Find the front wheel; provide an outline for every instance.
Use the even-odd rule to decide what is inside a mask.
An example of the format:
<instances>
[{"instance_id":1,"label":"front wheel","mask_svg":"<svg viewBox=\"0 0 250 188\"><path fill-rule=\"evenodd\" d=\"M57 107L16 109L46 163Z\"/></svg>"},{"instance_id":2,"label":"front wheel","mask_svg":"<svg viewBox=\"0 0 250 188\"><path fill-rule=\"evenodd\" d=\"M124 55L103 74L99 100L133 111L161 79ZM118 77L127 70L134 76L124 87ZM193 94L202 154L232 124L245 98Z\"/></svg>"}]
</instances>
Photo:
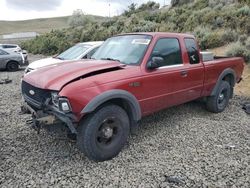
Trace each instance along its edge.
<instances>
[{"instance_id":1,"label":"front wheel","mask_svg":"<svg viewBox=\"0 0 250 188\"><path fill-rule=\"evenodd\" d=\"M206 101L207 110L211 112L218 113L224 111L229 102L229 100L231 96L231 89L230 84L226 81L222 81L216 92L217 93L213 96L208 97L207 102Z\"/></svg>"},{"instance_id":2,"label":"front wheel","mask_svg":"<svg viewBox=\"0 0 250 188\"><path fill-rule=\"evenodd\" d=\"M85 120L80 123L77 138L77 144L80 150L85 153L88 158L95 161L102 161L109 160L118 155L118 154L126 143L129 133L130 128L129 123L129 119L127 114L121 107L114 105L109 105L101 108L92 114Z\"/></svg>"}]
</instances>

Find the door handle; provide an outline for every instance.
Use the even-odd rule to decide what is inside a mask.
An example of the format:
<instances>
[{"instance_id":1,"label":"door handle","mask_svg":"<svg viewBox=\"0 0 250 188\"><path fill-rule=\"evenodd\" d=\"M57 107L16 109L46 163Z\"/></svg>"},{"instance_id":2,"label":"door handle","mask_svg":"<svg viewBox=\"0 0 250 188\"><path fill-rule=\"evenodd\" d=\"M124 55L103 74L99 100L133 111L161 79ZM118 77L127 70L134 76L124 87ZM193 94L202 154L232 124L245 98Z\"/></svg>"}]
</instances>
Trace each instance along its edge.
<instances>
[{"instance_id":1,"label":"door handle","mask_svg":"<svg viewBox=\"0 0 250 188\"><path fill-rule=\"evenodd\" d=\"M184 70L185 71L181 71L180 73L182 77L187 77L188 73L188 71Z\"/></svg>"}]
</instances>

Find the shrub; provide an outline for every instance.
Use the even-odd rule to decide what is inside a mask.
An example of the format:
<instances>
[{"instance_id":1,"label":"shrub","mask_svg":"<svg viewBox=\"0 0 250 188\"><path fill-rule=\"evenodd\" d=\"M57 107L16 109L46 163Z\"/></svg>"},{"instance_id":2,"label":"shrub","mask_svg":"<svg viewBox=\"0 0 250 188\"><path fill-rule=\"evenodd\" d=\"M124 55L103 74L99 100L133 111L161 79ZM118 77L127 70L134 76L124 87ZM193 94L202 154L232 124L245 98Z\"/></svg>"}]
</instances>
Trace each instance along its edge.
<instances>
[{"instance_id":1,"label":"shrub","mask_svg":"<svg viewBox=\"0 0 250 188\"><path fill-rule=\"evenodd\" d=\"M194 8L198 9L202 9L208 7L208 5L209 5L207 0L197 0L199 1L195 1Z\"/></svg>"},{"instance_id":2,"label":"shrub","mask_svg":"<svg viewBox=\"0 0 250 188\"><path fill-rule=\"evenodd\" d=\"M214 20L213 24L215 28L222 27L224 23L224 19L222 17L218 17Z\"/></svg>"},{"instance_id":3,"label":"shrub","mask_svg":"<svg viewBox=\"0 0 250 188\"><path fill-rule=\"evenodd\" d=\"M197 38L199 42L199 44L202 50L209 49L209 48L213 48L222 46L228 42L224 41L223 40L223 34L225 33L218 30L219 31L212 31L211 28L207 27L197 27L194 32L194 33Z\"/></svg>"},{"instance_id":4,"label":"shrub","mask_svg":"<svg viewBox=\"0 0 250 188\"><path fill-rule=\"evenodd\" d=\"M238 33L237 35L236 31L232 30L226 30L224 31L223 32L223 33L221 37L221 40L225 42L222 42L225 44L233 42L236 42L238 39Z\"/></svg>"},{"instance_id":5,"label":"shrub","mask_svg":"<svg viewBox=\"0 0 250 188\"><path fill-rule=\"evenodd\" d=\"M250 51L250 37L248 37L246 41L246 49Z\"/></svg>"},{"instance_id":6,"label":"shrub","mask_svg":"<svg viewBox=\"0 0 250 188\"><path fill-rule=\"evenodd\" d=\"M249 63L250 59L250 51L246 49L247 48L240 43L241 42L238 42L231 44L226 52L226 55L232 57L236 56L237 57L243 57L245 61Z\"/></svg>"},{"instance_id":7,"label":"shrub","mask_svg":"<svg viewBox=\"0 0 250 188\"><path fill-rule=\"evenodd\" d=\"M239 37L239 42L243 44L244 46L245 44L245 43L248 37L248 36L244 34Z\"/></svg>"},{"instance_id":8,"label":"shrub","mask_svg":"<svg viewBox=\"0 0 250 188\"><path fill-rule=\"evenodd\" d=\"M244 6L239 9L238 8L237 15L246 16L250 16L250 7L247 5Z\"/></svg>"},{"instance_id":9,"label":"shrub","mask_svg":"<svg viewBox=\"0 0 250 188\"><path fill-rule=\"evenodd\" d=\"M189 32L195 34L202 49L218 47L238 40L240 34L241 35L240 42L244 45L249 47L249 41L246 37L250 35L250 23L249 19L250 15L250 9L248 4L249 0L171 0L173 7L159 9L159 4L155 3L151 1L141 5L131 4L128 8L122 15L110 18L103 18L96 22L90 19L92 17L84 15L82 11L78 10L74 12L72 16L69 20L69 24L70 28L54 31L40 36L35 39L23 43L24 48L33 53L38 53L49 54L58 53L62 51L66 48L80 41L105 40L106 38L116 34L128 32L147 31Z\"/></svg>"},{"instance_id":10,"label":"shrub","mask_svg":"<svg viewBox=\"0 0 250 188\"><path fill-rule=\"evenodd\" d=\"M156 31L157 27L157 24L153 22L149 21L141 21L136 25L132 28L133 33L134 32L152 32Z\"/></svg>"},{"instance_id":11,"label":"shrub","mask_svg":"<svg viewBox=\"0 0 250 188\"><path fill-rule=\"evenodd\" d=\"M219 47L223 45L224 45L224 40L223 42L221 35L222 37L221 33L217 32L210 32L212 33L207 33L203 39L203 43L204 43L203 45L207 48L214 48Z\"/></svg>"}]
</instances>

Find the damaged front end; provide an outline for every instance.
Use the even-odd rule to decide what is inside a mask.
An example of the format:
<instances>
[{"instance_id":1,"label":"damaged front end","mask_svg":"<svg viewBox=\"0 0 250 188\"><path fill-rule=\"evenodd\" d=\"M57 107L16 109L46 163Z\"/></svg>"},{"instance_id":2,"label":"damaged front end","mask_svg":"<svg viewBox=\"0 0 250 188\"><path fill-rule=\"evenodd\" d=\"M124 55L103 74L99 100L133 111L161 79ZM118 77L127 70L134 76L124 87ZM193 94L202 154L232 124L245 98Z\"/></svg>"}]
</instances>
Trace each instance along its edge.
<instances>
[{"instance_id":1,"label":"damaged front end","mask_svg":"<svg viewBox=\"0 0 250 188\"><path fill-rule=\"evenodd\" d=\"M22 81L22 87L21 85L23 100L24 98L23 112L31 113L32 119L27 121L28 125L29 124L39 132L41 128L45 128L49 130L54 130L59 128L61 129L65 129L72 134L76 134L77 132L76 130L77 120L76 116L72 112L71 106L68 99L64 97L60 97L57 92L49 90L42 89L35 87L24 81Z\"/></svg>"}]
</instances>

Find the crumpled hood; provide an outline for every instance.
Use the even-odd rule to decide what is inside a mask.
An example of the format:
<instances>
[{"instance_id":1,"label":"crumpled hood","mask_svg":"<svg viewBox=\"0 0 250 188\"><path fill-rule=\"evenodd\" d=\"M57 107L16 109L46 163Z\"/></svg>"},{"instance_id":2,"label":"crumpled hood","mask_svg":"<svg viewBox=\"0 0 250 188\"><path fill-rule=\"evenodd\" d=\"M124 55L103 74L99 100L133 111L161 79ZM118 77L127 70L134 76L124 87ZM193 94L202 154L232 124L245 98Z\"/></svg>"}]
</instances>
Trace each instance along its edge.
<instances>
[{"instance_id":1,"label":"crumpled hood","mask_svg":"<svg viewBox=\"0 0 250 188\"><path fill-rule=\"evenodd\" d=\"M62 89L62 87L71 81L78 78L86 75L90 73L107 69L109 69L122 67L125 66L115 61L97 60L80 60L82 61L77 60L79 61L60 63L61 64L56 64L39 69L28 74L23 77L23 80L28 83L36 87L43 89L55 90L58 91Z\"/></svg>"},{"instance_id":2,"label":"crumpled hood","mask_svg":"<svg viewBox=\"0 0 250 188\"><path fill-rule=\"evenodd\" d=\"M36 69L50 65L53 65L54 64L63 62L64 61L56 58L51 57L49 58L41 59L33 62L30 64L29 64L28 68L30 68L36 70Z\"/></svg>"}]
</instances>

